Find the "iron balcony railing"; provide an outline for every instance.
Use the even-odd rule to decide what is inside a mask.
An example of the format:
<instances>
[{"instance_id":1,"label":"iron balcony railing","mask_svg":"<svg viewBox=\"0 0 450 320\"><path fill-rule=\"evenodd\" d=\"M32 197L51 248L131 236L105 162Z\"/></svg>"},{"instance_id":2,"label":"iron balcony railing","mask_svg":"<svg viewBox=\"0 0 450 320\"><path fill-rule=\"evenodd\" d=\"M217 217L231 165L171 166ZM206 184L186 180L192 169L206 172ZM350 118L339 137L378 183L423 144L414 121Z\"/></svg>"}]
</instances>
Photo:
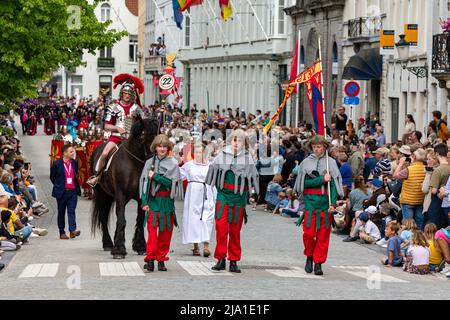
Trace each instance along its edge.
<instances>
[{"instance_id":1,"label":"iron balcony railing","mask_svg":"<svg viewBox=\"0 0 450 320\"><path fill-rule=\"evenodd\" d=\"M433 41L432 62L432 73L450 73L450 33L444 32L446 33L438 34L433 36Z\"/></svg>"},{"instance_id":2,"label":"iron balcony railing","mask_svg":"<svg viewBox=\"0 0 450 320\"><path fill-rule=\"evenodd\" d=\"M101 58L102 57L98 58L97 63L98 68L114 68L115 64L115 59L112 57L105 57Z\"/></svg>"},{"instance_id":3,"label":"iron balcony railing","mask_svg":"<svg viewBox=\"0 0 450 320\"><path fill-rule=\"evenodd\" d=\"M362 17L354 19L348 21L348 39L354 39L364 37L379 36L380 32L382 28L382 16L376 16L374 17Z\"/></svg>"}]
</instances>

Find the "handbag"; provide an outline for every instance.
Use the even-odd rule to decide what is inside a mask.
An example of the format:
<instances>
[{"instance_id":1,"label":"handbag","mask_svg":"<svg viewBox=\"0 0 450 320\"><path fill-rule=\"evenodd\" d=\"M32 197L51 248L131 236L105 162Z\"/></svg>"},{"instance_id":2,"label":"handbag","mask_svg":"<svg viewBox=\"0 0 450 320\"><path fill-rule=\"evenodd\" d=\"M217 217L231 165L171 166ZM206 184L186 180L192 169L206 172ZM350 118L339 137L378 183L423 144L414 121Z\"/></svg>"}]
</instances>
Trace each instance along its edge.
<instances>
[{"instance_id":1,"label":"handbag","mask_svg":"<svg viewBox=\"0 0 450 320\"><path fill-rule=\"evenodd\" d=\"M398 180L393 181L389 182L388 181L387 185L390 193L394 195L394 196L399 198L402 187L402 182Z\"/></svg>"}]
</instances>

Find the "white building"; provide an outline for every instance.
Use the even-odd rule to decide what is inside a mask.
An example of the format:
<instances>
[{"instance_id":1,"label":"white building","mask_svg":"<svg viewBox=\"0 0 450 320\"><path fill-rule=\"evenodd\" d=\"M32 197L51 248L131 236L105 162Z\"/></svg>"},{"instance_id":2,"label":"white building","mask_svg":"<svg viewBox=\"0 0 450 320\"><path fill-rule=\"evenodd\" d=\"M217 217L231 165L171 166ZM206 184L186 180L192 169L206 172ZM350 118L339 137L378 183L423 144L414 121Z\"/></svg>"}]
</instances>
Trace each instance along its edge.
<instances>
[{"instance_id":1,"label":"white building","mask_svg":"<svg viewBox=\"0 0 450 320\"><path fill-rule=\"evenodd\" d=\"M97 97L102 93L114 98L118 97L119 87L115 90L113 88L113 77L121 73L126 73L133 74L137 76L138 60L137 40L138 36L138 0L109 0L99 3L95 10L95 13L100 22L111 20L110 29L114 29L120 31L126 30L130 35L124 37L111 48L105 48L98 50L96 54L84 53L82 60L86 62L86 67L78 67L73 70L68 70L62 67L56 74L58 81L57 94L64 96L74 96L79 95L83 97Z\"/></svg>"},{"instance_id":2,"label":"white building","mask_svg":"<svg viewBox=\"0 0 450 320\"><path fill-rule=\"evenodd\" d=\"M296 1L286 0L271 0L265 1L247 0L233 1L233 13L230 19L224 23L220 17L220 11L218 1L205 1L203 5L192 7L186 16L183 25L181 48L179 52L179 60L184 64L184 73L183 78L184 84L185 102L191 106L196 104L198 109L213 110L218 104L221 110L228 107L242 109L247 113L255 113L257 109L273 112L277 107L282 99L281 81L289 79L290 65L293 52L293 41L288 40L292 30L292 23L283 10ZM283 113L281 119L286 118L289 122L290 110L286 108L287 114Z\"/></svg>"},{"instance_id":3,"label":"white building","mask_svg":"<svg viewBox=\"0 0 450 320\"><path fill-rule=\"evenodd\" d=\"M173 18L174 13L173 10L172 0L146 0L145 30L144 57L145 61L144 68L145 72L144 79L145 92L144 97L144 104L149 105L168 97L159 95L160 91L159 86L154 84L154 80L164 73L163 70L165 64L160 56L151 56L149 50L151 44L157 43L166 45L166 53L174 53L178 55L181 47L185 31L185 21L183 21L183 30L178 29ZM183 64L177 59L175 62L175 77L183 77ZM184 93L182 81L180 89L180 94ZM167 101L171 102L174 97L170 96Z\"/></svg>"},{"instance_id":4,"label":"white building","mask_svg":"<svg viewBox=\"0 0 450 320\"><path fill-rule=\"evenodd\" d=\"M353 119L369 114L378 113L385 130L387 141L395 141L401 138L404 132L404 119L407 114L412 114L416 123L416 129L426 135L426 127L432 119L432 111L440 110L444 115L448 115L449 109L446 88L439 88L439 82L432 74L433 34L442 33L438 18L447 18L449 15L448 0L347 0L344 12L344 66L355 53L352 48L362 49L379 48L379 38L380 30L395 30L396 42L400 40L399 35L404 34L404 24L418 24L419 32L418 48L414 50L409 49L404 58L399 56L398 48L393 56L383 56L381 80L362 81L361 106L357 107Z\"/></svg>"}]
</instances>

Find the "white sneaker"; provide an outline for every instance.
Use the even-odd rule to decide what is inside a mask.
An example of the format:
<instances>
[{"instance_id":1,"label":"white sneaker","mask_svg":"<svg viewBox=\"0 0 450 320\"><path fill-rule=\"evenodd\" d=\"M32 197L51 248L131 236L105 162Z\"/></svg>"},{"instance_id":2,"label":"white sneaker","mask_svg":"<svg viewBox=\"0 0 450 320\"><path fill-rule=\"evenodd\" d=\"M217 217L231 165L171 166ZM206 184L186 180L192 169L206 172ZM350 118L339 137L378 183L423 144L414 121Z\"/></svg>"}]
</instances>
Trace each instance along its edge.
<instances>
[{"instance_id":1,"label":"white sneaker","mask_svg":"<svg viewBox=\"0 0 450 320\"><path fill-rule=\"evenodd\" d=\"M46 236L48 233L47 229L39 228L35 228L34 227L33 232L39 236Z\"/></svg>"},{"instance_id":2,"label":"white sneaker","mask_svg":"<svg viewBox=\"0 0 450 320\"><path fill-rule=\"evenodd\" d=\"M382 246L383 248L387 248L387 244L383 244Z\"/></svg>"},{"instance_id":3,"label":"white sneaker","mask_svg":"<svg viewBox=\"0 0 450 320\"><path fill-rule=\"evenodd\" d=\"M29 237L30 238L38 238L39 236L39 235L33 232L32 232Z\"/></svg>"},{"instance_id":4,"label":"white sneaker","mask_svg":"<svg viewBox=\"0 0 450 320\"><path fill-rule=\"evenodd\" d=\"M29 216L28 219L28 221L32 221L34 219L33 216Z\"/></svg>"},{"instance_id":5,"label":"white sneaker","mask_svg":"<svg viewBox=\"0 0 450 320\"><path fill-rule=\"evenodd\" d=\"M384 238L380 239L380 240L376 242L376 244L382 246L386 244L387 244L388 241Z\"/></svg>"}]
</instances>

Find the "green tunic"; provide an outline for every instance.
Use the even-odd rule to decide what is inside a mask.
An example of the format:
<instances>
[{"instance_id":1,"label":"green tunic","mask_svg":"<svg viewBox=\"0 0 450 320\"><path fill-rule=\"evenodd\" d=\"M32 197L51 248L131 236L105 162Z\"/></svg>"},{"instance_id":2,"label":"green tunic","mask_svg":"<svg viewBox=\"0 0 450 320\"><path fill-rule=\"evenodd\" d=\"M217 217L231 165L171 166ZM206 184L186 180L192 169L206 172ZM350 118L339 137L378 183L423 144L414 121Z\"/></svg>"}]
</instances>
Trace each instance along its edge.
<instances>
[{"instance_id":1,"label":"green tunic","mask_svg":"<svg viewBox=\"0 0 450 320\"><path fill-rule=\"evenodd\" d=\"M228 222L236 224L238 223L239 213L242 207L244 208L244 223L247 223L247 214L245 208L247 203L248 191L244 190L242 196L239 191L236 195L233 190L228 189L224 187L223 189L218 189L217 196L217 203L220 203L220 207L218 209L216 213L216 219L220 219L223 213L225 204L228 204ZM225 184L232 185L234 190L235 177L234 173L229 169L225 174L225 178L224 180ZM234 208L236 213L234 221L232 217L233 210ZM241 183L241 178L238 179L238 185L242 184Z\"/></svg>"},{"instance_id":2,"label":"green tunic","mask_svg":"<svg viewBox=\"0 0 450 320\"><path fill-rule=\"evenodd\" d=\"M174 225L178 226L176 217L175 213L175 209L174 200L169 197L155 196L151 196L150 190L151 184L149 183L145 191L142 196L142 205L148 205L150 211L154 212L153 219L153 226L156 226L157 212L161 213L160 214L160 218L159 225L160 231L164 231L164 226L167 226L167 230L171 230L171 226L170 217L172 213L174 216ZM163 191L170 192L172 186L172 182L169 178L164 177L157 172L152 179L160 186L158 191ZM144 225L146 225L149 213L148 211L145 218ZM164 223L164 216L165 218L166 223Z\"/></svg>"},{"instance_id":3,"label":"green tunic","mask_svg":"<svg viewBox=\"0 0 450 320\"><path fill-rule=\"evenodd\" d=\"M330 226L329 216L328 211L329 205L329 200L328 195L311 195L303 195L304 199L305 207L305 211L297 222L297 226L301 225L301 224L305 218L305 215L307 215L306 220L307 218L306 225L308 229L311 225L312 217L315 212L316 216L316 229L317 231L320 227L321 220L320 216L321 212L325 212L325 223L327 230ZM322 190L321 189L323 185L326 191L327 189L327 184L324 180L324 176L321 176L314 178L307 176L306 175L304 183L304 188L309 188ZM332 178L330 187L331 191L331 205L336 206L338 193L333 179ZM332 224L334 221L332 218Z\"/></svg>"}]
</instances>

